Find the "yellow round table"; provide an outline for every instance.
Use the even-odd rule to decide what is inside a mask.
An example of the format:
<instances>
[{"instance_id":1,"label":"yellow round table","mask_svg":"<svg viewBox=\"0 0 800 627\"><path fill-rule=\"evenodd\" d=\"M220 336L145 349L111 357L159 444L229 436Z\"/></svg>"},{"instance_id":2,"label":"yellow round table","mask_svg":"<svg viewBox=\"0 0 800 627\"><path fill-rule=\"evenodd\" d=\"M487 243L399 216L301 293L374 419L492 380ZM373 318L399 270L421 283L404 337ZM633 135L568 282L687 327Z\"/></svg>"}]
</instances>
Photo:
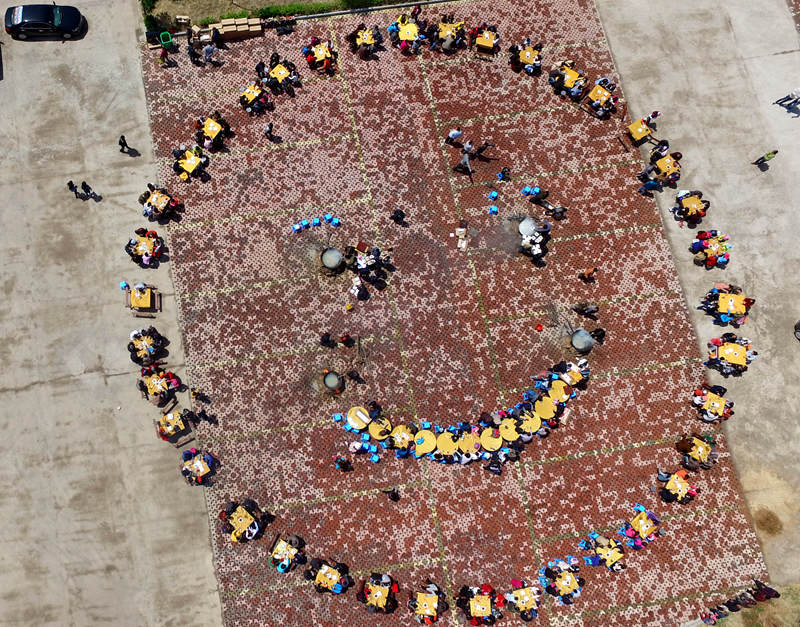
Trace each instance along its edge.
<instances>
[{"instance_id":1,"label":"yellow round table","mask_svg":"<svg viewBox=\"0 0 800 627\"><path fill-rule=\"evenodd\" d=\"M569 398L572 392L571 387L562 380L554 380L549 392L549 396L559 402L566 402Z\"/></svg>"},{"instance_id":2,"label":"yellow round table","mask_svg":"<svg viewBox=\"0 0 800 627\"><path fill-rule=\"evenodd\" d=\"M481 433L480 438L480 442L483 448L490 452L498 450L502 447L503 441L502 437L495 437L493 434L494 428L485 428Z\"/></svg>"},{"instance_id":3,"label":"yellow round table","mask_svg":"<svg viewBox=\"0 0 800 627\"><path fill-rule=\"evenodd\" d=\"M437 443L436 435L431 430L419 430L414 437L414 440L416 444L415 451L415 456L421 456L432 452L436 449Z\"/></svg>"},{"instance_id":4,"label":"yellow round table","mask_svg":"<svg viewBox=\"0 0 800 627\"><path fill-rule=\"evenodd\" d=\"M463 433L459 439L458 444L462 453L469 454L480 450L480 442L478 438L471 433Z\"/></svg>"},{"instance_id":5,"label":"yellow round table","mask_svg":"<svg viewBox=\"0 0 800 627\"><path fill-rule=\"evenodd\" d=\"M517 430L516 420L512 418L506 418L501 421L499 428L500 436L505 440L511 442L519 439L520 435Z\"/></svg>"},{"instance_id":6,"label":"yellow round table","mask_svg":"<svg viewBox=\"0 0 800 627\"><path fill-rule=\"evenodd\" d=\"M526 413L522 415L523 421L518 429L526 433L532 434L536 432L541 428L542 422L540 416L535 413Z\"/></svg>"},{"instance_id":7,"label":"yellow round table","mask_svg":"<svg viewBox=\"0 0 800 627\"><path fill-rule=\"evenodd\" d=\"M543 421L555 417L555 406L552 400L548 397L543 397L535 403L534 410Z\"/></svg>"},{"instance_id":8,"label":"yellow round table","mask_svg":"<svg viewBox=\"0 0 800 627\"><path fill-rule=\"evenodd\" d=\"M385 417L379 417L379 418L369 423L368 428L369 435L376 440L381 441L389 437L392 429L391 424Z\"/></svg>"},{"instance_id":9,"label":"yellow round table","mask_svg":"<svg viewBox=\"0 0 800 627\"><path fill-rule=\"evenodd\" d=\"M439 435L436 442L438 451L439 452L444 455L453 455L458 449L458 444L453 438L452 433L445 431Z\"/></svg>"},{"instance_id":10,"label":"yellow round table","mask_svg":"<svg viewBox=\"0 0 800 627\"><path fill-rule=\"evenodd\" d=\"M405 448L413 442L413 435L407 425L402 424L397 426L392 430L391 435L396 448Z\"/></svg>"},{"instance_id":11,"label":"yellow round table","mask_svg":"<svg viewBox=\"0 0 800 627\"><path fill-rule=\"evenodd\" d=\"M348 410L346 418L349 425L355 429L360 430L364 430L371 421L368 410L361 406L355 406Z\"/></svg>"}]
</instances>

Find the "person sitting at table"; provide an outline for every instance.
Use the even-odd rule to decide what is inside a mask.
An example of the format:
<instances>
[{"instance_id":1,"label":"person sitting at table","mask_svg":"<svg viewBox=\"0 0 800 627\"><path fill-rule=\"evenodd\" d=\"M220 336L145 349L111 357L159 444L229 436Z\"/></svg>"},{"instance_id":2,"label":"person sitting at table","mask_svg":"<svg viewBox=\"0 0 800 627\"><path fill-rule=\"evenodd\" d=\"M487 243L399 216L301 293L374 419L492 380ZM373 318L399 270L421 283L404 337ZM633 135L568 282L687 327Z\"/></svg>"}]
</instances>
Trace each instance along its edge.
<instances>
[{"instance_id":1,"label":"person sitting at table","mask_svg":"<svg viewBox=\"0 0 800 627\"><path fill-rule=\"evenodd\" d=\"M669 147L670 145L668 140L664 139L659 141L657 145L651 150L650 157L649 159L651 164L655 164L659 160L665 157L669 154Z\"/></svg>"},{"instance_id":2,"label":"person sitting at table","mask_svg":"<svg viewBox=\"0 0 800 627\"><path fill-rule=\"evenodd\" d=\"M434 583L430 579L426 579L419 591L415 592L410 591L407 606L418 623L423 624L434 624L439 618L439 617L449 609L444 592ZM423 613L419 611L417 599L417 594L435 596L437 603L435 608L432 608L433 614Z\"/></svg>"},{"instance_id":3,"label":"person sitting at table","mask_svg":"<svg viewBox=\"0 0 800 627\"><path fill-rule=\"evenodd\" d=\"M367 580L360 580L358 586L358 591L356 594L356 598L359 602L364 603L368 612L388 614L394 612L398 605L395 595L399 592L399 586L389 575L372 572ZM377 587L388 588L385 604L381 605L369 602L373 587Z\"/></svg>"},{"instance_id":4,"label":"person sitting at table","mask_svg":"<svg viewBox=\"0 0 800 627\"><path fill-rule=\"evenodd\" d=\"M256 75L259 79L263 78L268 75L267 66L263 61L259 61L255 67L255 71Z\"/></svg>"},{"instance_id":5,"label":"person sitting at table","mask_svg":"<svg viewBox=\"0 0 800 627\"><path fill-rule=\"evenodd\" d=\"M475 586L462 586L456 598L456 606L460 608L471 625L490 624L494 624L497 620L502 618L502 614L500 608L505 606L505 597L497 594L491 586L486 583L479 587ZM487 616L473 614L471 601L477 597L484 597L488 598L489 606L489 615Z\"/></svg>"},{"instance_id":6,"label":"person sitting at table","mask_svg":"<svg viewBox=\"0 0 800 627\"><path fill-rule=\"evenodd\" d=\"M592 556L583 558L586 564L594 566L605 565L612 572L620 572L626 568L621 558L624 554L624 550L619 543L596 532L591 532L587 534L589 540L580 540L579 547L585 550L589 550L595 552Z\"/></svg>"},{"instance_id":7,"label":"person sitting at table","mask_svg":"<svg viewBox=\"0 0 800 627\"><path fill-rule=\"evenodd\" d=\"M692 501L699 493L699 489L688 483L688 472L684 468L670 474L657 468L657 480L665 484L659 491L659 495L665 503L677 502L680 504L686 504ZM686 493L681 497L665 485L674 478L677 483L687 482L688 486Z\"/></svg>"},{"instance_id":8,"label":"person sitting at table","mask_svg":"<svg viewBox=\"0 0 800 627\"><path fill-rule=\"evenodd\" d=\"M542 590L539 586L533 587L524 580L518 579L511 579L512 591L504 593L504 596L508 610L519 614L520 621L529 622L538 616L538 609L541 603ZM533 607L529 609L521 609L518 604L517 597L514 592L523 589L529 589L529 593L533 595Z\"/></svg>"},{"instance_id":9,"label":"person sitting at table","mask_svg":"<svg viewBox=\"0 0 800 627\"><path fill-rule=\"evenodd\" d=\"M718 460L718 453L713 450L716 446L716 442L712 435L701 435L693 433L690 435L685 435L677 442L675 447L678 452L682 454L682 466L689 471L696 472L702 468L706 470L711 468ZM695 439L702 441L712 449L708 455L707 461L700 461L693 458L690 454L695 448Z\"/></svg>"},{"instance_id":10,"label":"person sitting at table","mask_svg":"<svg viewBox=\"0 0 800 627\"><path fill-rule=\"evenodd\" d=\"M270 70L274 69L277 65L279 65L281 60L280 58L280 54L276 52L273 52L270 57L269 64L269 66Z\"/></svg>"},{"instance_id":11,"label":"person sitting at table","mask_svg":"<svg viewBox=\"0 0 800 627\"><path fill-rule=\"evenodd\" d=\"M637 515L644 514L650 526L651 532L643 539L638 530L634 528L630 522L626 521L617 532L620 535L625 539L625 544L635 550L641 550L646 544L655 540L660 534L660 528L661 522L655 513L648 511L641 504L636 504L633 508Z\"/></svg>"}]
</instances>

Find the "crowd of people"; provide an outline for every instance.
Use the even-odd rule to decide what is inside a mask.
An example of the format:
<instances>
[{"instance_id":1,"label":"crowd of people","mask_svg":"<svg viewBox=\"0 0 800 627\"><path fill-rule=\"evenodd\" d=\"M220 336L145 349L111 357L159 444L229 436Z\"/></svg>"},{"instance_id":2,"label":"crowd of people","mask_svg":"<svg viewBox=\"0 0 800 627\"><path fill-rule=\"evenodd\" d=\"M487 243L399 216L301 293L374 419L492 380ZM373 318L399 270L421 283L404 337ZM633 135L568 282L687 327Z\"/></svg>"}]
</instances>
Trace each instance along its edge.
<instances>
[{"instance_id":1,"label":"crowd of people","mask_svg":"<svg viewBox=\"0 0 800 627\"><path fill-rule=\"evenodd\" d=\"M164 250L164 241L155 230L150 230L145 227L141 227L135 230L136 237L129 239L125 246L125 251L129 256L133 262L144 268L157 266Z\"/></svg>"},{"instance_id":2,"label":"crowd of people","mask_svg":"<svg viewBox=\"0 0 800 627\"><path fill-rule=\"evenodd\" d=\"M714 338L707 343L709 351L708 361L704 362L707 367L717 369L723 376L740 375L746 371L747 367L759 353L753 349L749 339L729 332L724 334L719 338Z\"/></svg>"},{"instance_id":3,"label":"crowd of people","mask_svg":"<svg viewBox=\"0 0 800 627\"><path fill-rule=\"evenodd\" d=\"M737 328L746 322L751 307L755 304L755 300L744 296L741 288L733 284L717 283L705 296L698 308L713 316L716 324L723 326L730 325Z\"/></svg>"}]
</instances>

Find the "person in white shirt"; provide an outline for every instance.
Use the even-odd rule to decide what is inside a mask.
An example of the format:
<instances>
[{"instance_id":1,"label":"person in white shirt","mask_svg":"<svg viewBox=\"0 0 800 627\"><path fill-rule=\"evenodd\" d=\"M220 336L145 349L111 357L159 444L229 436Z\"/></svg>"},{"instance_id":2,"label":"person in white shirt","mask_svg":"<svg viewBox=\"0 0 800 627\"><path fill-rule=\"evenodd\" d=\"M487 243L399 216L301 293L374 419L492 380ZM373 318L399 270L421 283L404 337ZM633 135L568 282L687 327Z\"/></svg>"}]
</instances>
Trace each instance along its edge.
<instances>
[{"instance_id":1,"label":"person in white shirt","mask_svg":"<svg viewBox=\"0 0 800 627\"><path fill-rule=\"evenodd\" d=\"M800 102L800 87L797 87L788 94L774 103L785 107L790 108L796 105Z\"/></svg>"}]
</instances>

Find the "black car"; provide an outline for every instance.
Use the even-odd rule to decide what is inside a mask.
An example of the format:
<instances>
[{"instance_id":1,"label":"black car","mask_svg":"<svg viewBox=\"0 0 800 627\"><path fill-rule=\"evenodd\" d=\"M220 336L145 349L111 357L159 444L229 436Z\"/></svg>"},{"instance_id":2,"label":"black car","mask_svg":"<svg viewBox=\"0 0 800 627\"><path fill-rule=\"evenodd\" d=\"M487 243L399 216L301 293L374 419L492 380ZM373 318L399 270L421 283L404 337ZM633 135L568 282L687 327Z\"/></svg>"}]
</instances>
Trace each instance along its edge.
<instances>
[{"instance_id":1,"label":"black car","mask_svg":"<svg viewBox=\"0 0 800 627\"><path fill-rule=\"evenodd\" d=\"M60 37L66 39L80 36L86 29L86 20L76 8L68 6L36 4L17 6L8 8L5 14L5 29L13 39L44 38Z\"/></svg>"}]
</instances>

